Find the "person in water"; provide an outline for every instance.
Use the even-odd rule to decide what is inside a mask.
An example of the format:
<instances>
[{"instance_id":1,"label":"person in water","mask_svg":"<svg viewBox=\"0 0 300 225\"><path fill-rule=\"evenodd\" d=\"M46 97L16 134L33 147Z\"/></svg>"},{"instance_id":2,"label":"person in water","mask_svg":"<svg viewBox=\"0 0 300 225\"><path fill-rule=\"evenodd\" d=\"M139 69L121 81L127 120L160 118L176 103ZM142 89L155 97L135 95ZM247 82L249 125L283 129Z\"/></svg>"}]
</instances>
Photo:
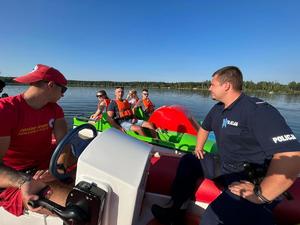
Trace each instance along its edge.
<instances>
[{"instance_id":1,"label":"person in water","mask_svg":"<svg viewBox=\"0 0 300 225\"><path fill-rule=\"evenodd\" d=\"M0 95L2 93L4 88L6 85L4 81L0 80ZM9 97L8 96L8 94L7 93L3 93L1 96L1 98Z\"/></svg>"},{"instance_id":2,"label":"person in water","mask_svg":"<svg viewBox=\"0 0 300 225\"><path fill-rule=\"evenodd\" d=\"M40 197L36 194L43 189L49 187L46 197L64 207L68 193L72 188L60 182L49 173L48 168L53 149L51 143L53 134L58 143L67 133L67 125L62 108L56 103L64 94L67 89L67 81L63 74L55 68L40 64L38 64L31 73L13 79L17 82L24 84L28 84L29 88L23 93L5 98L0 99L0 201L0 205L9 212L17 216L23 215L25 210L30 210L41 213L52 214L45 209L39 208L33 209L28 204L28 200L35 200ZM68 153L65 153L58 161L62 163L66 162Z\"/></svg>"},{"instance_id":3,"label":"person in water","mask_svg":"<svg viewBox=\"0 0 300 225\"><path fill-rule=\"evenodd\" d=\"M110 102L110 99L109 99L105 90L99 90L96 94L96 96L98 99L97 109L95 113L90 116L91 119L95 119L96 120L101 118L103 112L106 112L108 106Z\"/></svg>"},{"instance_id":4,"label":"person in water","mask_svg":"<svg viewBox=\"0 0 300 225\"><path fill-rule=\"evenodd\" d=\"M157 138L157 134L155 131L154 123L153 125L151 122L140 120L138 120L134 115L129 103L126 99L123 99L124 92L124 88L122 87L116 87L115 90L115 99L111 101L111 102L108 107L107 112L108 116L108 120L112 126L124 132L131 130L136 132L141 135L146 136L146 134L143 128L147 128L150 130L151 134L154 138Z\"/></svg>"},{"instance_id":5,"label":"person in water","mask_svg":"<svg viewBox=\"0 0 300 225\"><path fill-rule=\"evenodd\" d=\"M142 99L140 99L134 107L134 111L135 111L137 107L141 107L144 112L147 116L149 116L153 113L155 109L155 105L152 102L149 97L149 93L148 89L143 89L142 92Z\"/></svg>"},{"instance_id":6,"label":"person in water","mask_svg":"<svg viewBox=\"0 0 300 225\"><path fill-rule=\"evenodd\" d=\"M236 66L229 66L220 69L213 74L209 90L213 99L218 101L206 116L197 135L197 143L194 155L190 154L182 156L173 185L172 202L169 207L162 207L158 205L152 205L152 214L163 224L183 224L183 214L182 207L186 201L194 196L197 186L197 180L206 174L205 167L211 158L202 150L210 131L215 133L218 150L221 161L221 175L214 180L224 187L223 191L206 209L201 219L201 225L274 225L275 223L272 215L272 211L279 201L282 195L293 183L300 172L300 144L282 116L274 107L260 99L248 96L242 92L243 78L241 71ZM257 171L265 171L260 173Z\"/></svg>"}]
</instances>

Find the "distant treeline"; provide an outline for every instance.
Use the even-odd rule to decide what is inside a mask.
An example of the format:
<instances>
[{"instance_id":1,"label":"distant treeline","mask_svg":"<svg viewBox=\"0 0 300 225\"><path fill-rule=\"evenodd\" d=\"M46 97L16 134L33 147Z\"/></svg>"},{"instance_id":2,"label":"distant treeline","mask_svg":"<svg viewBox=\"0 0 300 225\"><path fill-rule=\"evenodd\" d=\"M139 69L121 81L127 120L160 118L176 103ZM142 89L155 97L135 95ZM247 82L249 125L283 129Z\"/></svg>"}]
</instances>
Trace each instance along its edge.
<instances>
[{"instance_id":1,"label":"distant treeline","mask_svg":"<svg viewBox=\"0 0 300 225\"><path fill-rule=\"evenodd\" d=\"M88 81L68 80L69 84L68 86L85 87L112 87L121 86L139 88L148 88L171 89L180 89L203 90L207 90L210 85L210 81L196 82L157 82L141 81L143 82L137 81L127 82L105 81ZM287 84L288 85L281 84L277 82L271 82L263 81L256 83L249 81L244 81L244 90L249 91L264 91L269 92L292 93L300 93L300 83L293 81ZM0 77L0 78L8 84L17 84L13 80L14 77Z\"/></svg>"}]
</instances>

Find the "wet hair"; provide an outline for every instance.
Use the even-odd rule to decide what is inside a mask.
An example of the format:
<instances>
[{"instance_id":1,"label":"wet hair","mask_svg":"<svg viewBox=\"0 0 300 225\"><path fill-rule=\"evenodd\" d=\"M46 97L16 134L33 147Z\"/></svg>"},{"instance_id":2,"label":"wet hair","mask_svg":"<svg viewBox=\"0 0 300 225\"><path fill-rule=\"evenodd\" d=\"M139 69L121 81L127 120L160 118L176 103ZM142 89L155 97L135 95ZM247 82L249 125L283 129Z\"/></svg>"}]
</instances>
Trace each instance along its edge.
<instances>
[{"instance_id":1,"label":"wet hair","mask_svg":"<svg viewBox=\"0 0 300 225\"><path fill-rule=\"evenodd\" d=\"M107 94L105 90L99 90L98 92L97 90L97 95L100 94L98 95L102 95L105 97L103 98L108 98L107 95Z\"/></svg>"},{"instance_id":2,"label":"wet hair","mask_svg":"<svg viewBox=\"0 0 300 225\"><path fill-rule=\"evenodd\" d=\"M213 73L212 77L217 76L218 76L219 80L220 83L222 84L226 82L229 82L232 86L234 90L241 91L243 87L243 77L242 73L238 67L232 66L227 66L220 69Z\"/></svg>"},{"instance_id":3,"label":"wet hair","mask_svg":"<svg viewBox=\"0 0 300 225\"><path fill-rule=\"evenodd\" d=\"M0 89L3 89L6 85L6 83L4 81L0 80Z\"/></svg>"}]
</instances>

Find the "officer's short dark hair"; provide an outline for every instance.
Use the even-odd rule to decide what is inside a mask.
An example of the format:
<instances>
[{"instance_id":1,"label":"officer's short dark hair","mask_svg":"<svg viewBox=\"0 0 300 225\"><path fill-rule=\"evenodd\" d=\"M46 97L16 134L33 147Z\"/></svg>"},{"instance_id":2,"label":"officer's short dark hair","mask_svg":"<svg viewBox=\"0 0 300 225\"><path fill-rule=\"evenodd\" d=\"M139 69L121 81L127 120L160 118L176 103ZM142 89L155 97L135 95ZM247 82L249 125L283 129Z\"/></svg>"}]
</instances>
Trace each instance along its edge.
<instances>
[{"instance_id":1,"label":"officer's short dark hair","mask_svg":"<svg viewBox=\"0 0 300 225\"><path fill-rule=\"evenodd\" d=\"M148 92L148 89L145 88L141 91L144 92Z\"/></svg>"},{"instance_id":2,"label":"officer's short dark hair","mask_svg":"<svg viewBox=\"0 0 300 225\"><path fill-rule=\"evenodd\" d=\"M3 89L6 85L4 81L0 80L0 89Z\"/></svg>"},{"instance_id":3,"label":"officer's short dark hair","mask_svg":"<svg viewBox=\"0 0 300 225\"><path fill-rule=\"evenodd\" d=\"M242 90L243 86L243 77L242 73L238 67L234 66L227 66L220 69L213 73L212 77L216 76L217 75L221 84L228 82L232 84L233 88L234 89L239 91Z\"/></svg>"}]
</instances>

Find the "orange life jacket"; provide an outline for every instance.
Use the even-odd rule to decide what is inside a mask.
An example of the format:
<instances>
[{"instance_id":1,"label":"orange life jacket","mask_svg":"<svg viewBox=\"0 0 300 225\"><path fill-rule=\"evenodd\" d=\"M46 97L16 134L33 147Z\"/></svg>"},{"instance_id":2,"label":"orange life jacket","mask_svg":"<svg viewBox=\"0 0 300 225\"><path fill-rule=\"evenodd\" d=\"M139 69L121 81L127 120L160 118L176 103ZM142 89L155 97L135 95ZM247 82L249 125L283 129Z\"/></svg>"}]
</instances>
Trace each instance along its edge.
<instances>
[{"instance_id":1,"label":"orange life jacket","mask_svg":"<svg viewBox=\"0 0 300 225\"><path fill-rule=\"evenodd\" d=\"M143 99L143 102L145 109L146 112L150 113L154 112L154 105L149 98L145 98L147 99Z\"/></svg>"},{"instance_id":2,"label":"orange life jacket","mask_svg":"<svg viewBox=\"0 0 300 225\"><path fill-rule=\"evenodd\" d=\"M115 100L116 103L118 107L119 113L119 117L118 119L128 118L132 118L133 117L133 113L130 105L128 101L126 100Z\"/></svg>"},{"instance_id":3,"label":"orange life jacket","mask_svg":"<svg viewBox=\"0 0 300 225\"><path fill-rule=\"evenodd\" d=\"M107 98L108 99L104 99L106 107L107 108L111 101L111 100Z\"/></svg>"}]
</instances>

